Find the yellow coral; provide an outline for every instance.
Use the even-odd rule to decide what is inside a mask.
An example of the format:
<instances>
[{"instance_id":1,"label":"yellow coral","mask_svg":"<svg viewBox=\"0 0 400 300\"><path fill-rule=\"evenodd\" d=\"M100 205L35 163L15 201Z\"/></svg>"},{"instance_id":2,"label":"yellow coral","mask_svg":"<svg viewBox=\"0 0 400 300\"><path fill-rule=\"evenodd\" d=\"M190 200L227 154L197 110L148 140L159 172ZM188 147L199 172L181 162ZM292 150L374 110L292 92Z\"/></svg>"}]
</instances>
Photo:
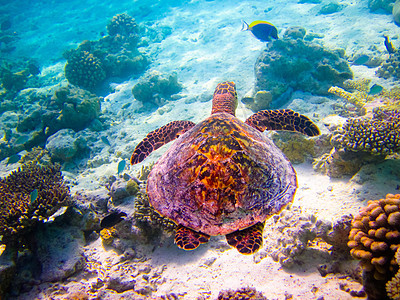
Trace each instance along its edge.
<instances>
[{"instance_id":1,"label":"yellow coral","mask_svg":"<svg viewBox=\"0 0 400 300\"><path fill-rule=\"evenodd\" d=\"M348 80L344 81L344 87L347 89L353 89L362 92L368 93L370 89L369 86L371 79L361 78L363 79L355 80Z\"/></svg>"},{"instance_id":2,"label":"yellow coral","mask_svg":"<svg viewBox=\"0 0 400 300\"><path fill-rule=\"evenodd\" d=\"M105 228L100 231L100 236L102 240L105 245L110 245L117 236L117 231L114 226L110 228Z\"/></svg>"},{"instance_id":3,"label":"yellow coral","mask_svg":"<svg viewBox=\"0 0 400 300\"><path fill-rule=\"evenodd\" d=\"M359 96L361 95L355 95L355 93L352 93L348 92L341 88L336 86L333 86L328 89L328 92L340 97L357 106L357 107L361 107L365 105L367 101L366 100L365 98L361 97Z\"/></svg>"}]
</instances>

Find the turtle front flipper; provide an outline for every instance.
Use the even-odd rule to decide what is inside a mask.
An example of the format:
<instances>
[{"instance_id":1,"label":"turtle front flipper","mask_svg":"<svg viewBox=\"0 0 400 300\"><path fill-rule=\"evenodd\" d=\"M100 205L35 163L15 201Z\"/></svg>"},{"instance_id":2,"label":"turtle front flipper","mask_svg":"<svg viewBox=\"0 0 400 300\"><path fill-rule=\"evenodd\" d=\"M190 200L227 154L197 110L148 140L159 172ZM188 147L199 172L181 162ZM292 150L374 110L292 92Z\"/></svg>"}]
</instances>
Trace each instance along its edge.
<instances>
[{"instance_id":1,"label":"turtle front flipper","mask_svg":"<svg viewBox=\"0 0 400 300\"><path fill-rule=\"evenodd\" d=\"M254 225L243 230L239 230L232 233L226 235L226 239L229 245L236 248L241 254L250 254L254 253L261 247L263 239L262 238L264 223L259 222Z\"/></svg>"},{"instance_id":2,"label":"turtle front flipper","mask_svg":"<svg viewBox=\"0 0 400 300\"><path fill-rule=\"evenodd\" d=\"M196 125L196 124L190 121L173 121L147 134L147 135L136 147L131 157L130 161L132 165L139 163L145 159L150 153L171 141L177 138L184 133Z\"/></svg>"},{"instance_id":3,"label":"turtle front flipper","mask_svg":"<svg viewBox=\"0 0 400 300\"><path fill-rule=\"evenodd\" d=\"M254 114L247 119L245 123L257 129L262 132L266 130L280 130L295 131L310 136L316 136L320 134L318 127L307 117L289 109L281 109L279 110L266 110L260 111Z\"/></svg>"},{"instance_id":4,"label":"turtle front flipper","mask_svg":"<svg viewBox=\"0 0 400 300\"><path fill-rule=\"evenodd\" d=\"M193 230L188 228L181 225L178 225L175 236L175 242L179 248L186 250L193 250L197 248L200 244L208 242L210 237L209 235L194 231Z\"/></svg>"}]
</instances>

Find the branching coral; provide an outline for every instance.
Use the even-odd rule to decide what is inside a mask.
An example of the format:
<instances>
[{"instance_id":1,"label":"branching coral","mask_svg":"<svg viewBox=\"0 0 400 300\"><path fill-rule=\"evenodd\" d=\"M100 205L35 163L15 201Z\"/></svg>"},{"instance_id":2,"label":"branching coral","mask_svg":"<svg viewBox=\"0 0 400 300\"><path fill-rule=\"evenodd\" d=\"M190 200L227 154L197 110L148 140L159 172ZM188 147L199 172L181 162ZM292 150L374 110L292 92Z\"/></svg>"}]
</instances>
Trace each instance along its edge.
<instances>
[{"instance_id":1,"label":"branching coral","mask_svg":"<svg viewBox=\"0 0 400 300\"><path fill-rule=\"evenodd\" d=\"M217 300L265 300L267 299L262 293L257 291L255 288L249 287L243 287L236 290L226 290L220 291L219 296L218 294Z\"/></svg>"},{"instance_id":2,"label":"branching coral","mask_svg":"<svg viewBox=\"0 0 400 300\"><path fill-rule=\"evenodd\" d=\"M385 156L400 151L400 112L396 111L386 112L379 111L374 114L374 119L349 119L343 127L344 133L339 142L343 144L345 148L354 151L362 151L377 155L381 155Z\"/></svg>"},{"instance_id":3,"label":"branching coral","mask_svg":"<svg viewBox=\"0 0 400 300\"><path fill-rule=\"evenodd\" d=\"M42 166L30 163L24 165L6 177L0 179L0 234L2 238L1 242L5 244L15 244L18 246L25 246L27 239L27 235L38 223L42 222L56 212L62 205L67 205L69 198L69 188L64 184L62 175L59 166L54 165Z\"/></svg>"},{"instance_id":4,"label":"branching coral","mask_svg":"<svg viewBox=\"0 0 400 300\"><path fill-rule=\"evenodd\" d=\"M349 234L349 240L348 245L351 249L350 254L355 258L361 260L365 272L371 272L376 281L383 281L393 276L397 270L398 266L395 261L394 256L397 250L400 246L400 194L394 195L389 193L385 199L370 201L367 206L361 209L358 215L355 216L352 221L352 228Z\"/></svg>"},{"instance_id":5,"label":"branching coral","mask_svg":"<svg viewBox=\"0 0 400 300\"><path fill-rule=\"evenodd\" d=\"M333 86L328 89L328 92L344 99L348 102L356 106L360 110L360 114L365 115L371 114L374 109L379 108L386 110L400 109L400 87L394 87L389 90L384 88L376 95L371 95L369 94L371 90L370 84L371 80L363 78L358 80L346 80L344 83L344 89L336 86Z\"/></svg>"},{"instance_id":6,"label":"branching coral","mask_svg":"<svg viewBox=\"0 0 400 300\"><path fill-rule=\"evenodd\" d=\"M83 88L91 89L97 86L106 78L106 74L104 70L102 62L96 57L92 54L86 51L77 51L70 56L65 67L65 76L69 82L75 85L79 86Z\"/></svg>"}]
</instances>

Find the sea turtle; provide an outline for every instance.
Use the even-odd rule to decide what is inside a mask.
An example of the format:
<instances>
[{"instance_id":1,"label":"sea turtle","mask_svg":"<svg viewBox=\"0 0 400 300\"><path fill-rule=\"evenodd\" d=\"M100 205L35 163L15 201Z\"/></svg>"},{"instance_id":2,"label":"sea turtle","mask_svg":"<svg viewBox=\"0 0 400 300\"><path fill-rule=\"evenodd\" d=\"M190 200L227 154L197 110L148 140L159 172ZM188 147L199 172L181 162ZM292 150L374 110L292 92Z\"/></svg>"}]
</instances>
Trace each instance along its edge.
<instances>
[{"instance_id":1,"label":"sea turtle","mask_svg":"<svg viewBox=\"0 0 400 300\"><path fill-rule=\"evenodd\" d=\"M131 165L141 162L153 151L176 138L174 143L154 165L147 179L147 191L151 205L161 215L168 218L177 224L175 242L180 248L191 250L208 241L210 236L225 235L228 243L243 254L251 254L258 250L262 244L262 233L265 221L268 217L281 211L293 198L297 185L296 174L291 164L281 151L262 132L267 129L296 131L311 136L319 135L319 130L309 118L288 109L258 111L243 122L234 116L238 101L235 84L227 81L217 85L213 98L211 116L196 125L190 121L174 121L151 132L136 146L131 158Z\"/></svg>"}]
</instances>

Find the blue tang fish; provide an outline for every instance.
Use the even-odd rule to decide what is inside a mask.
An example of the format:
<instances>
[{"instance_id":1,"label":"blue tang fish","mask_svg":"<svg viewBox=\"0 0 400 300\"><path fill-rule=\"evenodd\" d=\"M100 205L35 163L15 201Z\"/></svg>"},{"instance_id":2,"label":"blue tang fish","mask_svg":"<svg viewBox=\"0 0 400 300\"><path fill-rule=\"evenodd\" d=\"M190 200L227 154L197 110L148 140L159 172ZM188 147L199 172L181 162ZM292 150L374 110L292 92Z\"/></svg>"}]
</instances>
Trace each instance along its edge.
<instances>
[{"instance_id":1,"label":"blue tang fish","mask_svg":"<svg viewBox=\"0 0 400 300\"><path fill-rule=\"evenodd\" d=\"M249 26L244 20L242 26L242 31L244 31L248 30L258 39L264 42L267 42L271 40L271 37L275 39L278 39L278 32L276 27L272 24L266 21L262 21L259 20L251 22Z\"/></svg>"}]
</instances>

